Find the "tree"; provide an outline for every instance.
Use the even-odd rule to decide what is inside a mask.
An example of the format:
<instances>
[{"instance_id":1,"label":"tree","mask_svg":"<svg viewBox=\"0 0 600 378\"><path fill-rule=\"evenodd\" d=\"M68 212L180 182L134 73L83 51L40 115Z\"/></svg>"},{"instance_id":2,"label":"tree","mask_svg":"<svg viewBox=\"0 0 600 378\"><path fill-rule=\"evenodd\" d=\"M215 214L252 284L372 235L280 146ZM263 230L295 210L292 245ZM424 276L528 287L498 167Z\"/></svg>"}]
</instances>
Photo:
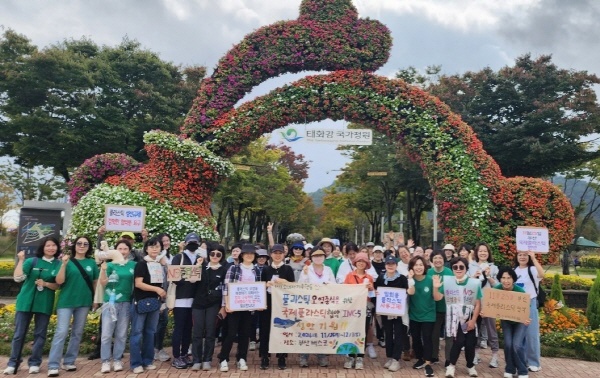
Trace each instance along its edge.
<instances>
[{"instance_id":1,"label":"tree","mask_svg":"<svg viewBox=\"0 0 600 378\"><path fill-rule=\"evenodd\" d=\"M3 131L0 135L0 153L18 158L17 163L26 166L42 166L52 168L68 182L70 169L81 164L85 159L100 153L113 152L126 153L139 160L144 160L142 134L152 128L175 132L189 108L205 71L203 67L182 68L163 61L156 54L141 48L138 42L126 39L117 47L99 46L89 39L67 40L40 50L24 37L9 29L0 38L0 115Z\"/></svg>"},{"instance_id":2,"label":"tree","mask_svg":"<svg viewBox=\"0 0 600 378\"><path fill-rule=\"evenodd\" d=\"M587 300L587 304L586 315L588 319L589 323L591 329L600 329L600 280L596 279L590 289ZM597 270L596 277L600 276L600 270Z\"/></svg>"},{"instance_id":3,"label":"tree","mask_svg":"<svg viewBox=\"0 0 600 378\"><path fill-rule=\"evenodd\" d=\"M325 195L323 198L323 204L319 211L321 217L320 226L323 235L336 238L342 243L355 239L353 234L356 229L359 233L359 239L362 234L362 231L367 223L363 215L354 205L356 201L354 200L355 193L341 190L335 186L325 190Z\"/></svg>"},{"instance_id":4,"label":"tree","mask_svg":"<svg viewBox=\"0 0 600 378\"><path fill-rule=\"evenodd\" d=\"M498 163L504 175L509 177L516 176L546 177L600 156L599 151L587 151L588 144L581 141L582 137L597 133L600 129L600 109L594 88L600 81L598 77L583 71L575 71L558 68L551 60L551 56L545 55L533 60L529 53L516 59L514 67L505 67L496 72L489 67L477 72L468 72L462 75L441 76L438 82L430 85L426 88L447 104L475 130L485 149Z\"/></svg>"},{"instance_id":5,"label":"tree","mask_svg":"<svg viewBox=\"0 0 600 378\"><path fill-rule=\"evenodd\" d=\"M36 167L27 167L9 163L0 170L0 182L4 182L8 187L12 188L14 197L19 205L22 206L26 200L47 201L57 200L66 196L66 185L61 176L55 175L51 169L38 166Z\"/></svg>"}]
</instances>

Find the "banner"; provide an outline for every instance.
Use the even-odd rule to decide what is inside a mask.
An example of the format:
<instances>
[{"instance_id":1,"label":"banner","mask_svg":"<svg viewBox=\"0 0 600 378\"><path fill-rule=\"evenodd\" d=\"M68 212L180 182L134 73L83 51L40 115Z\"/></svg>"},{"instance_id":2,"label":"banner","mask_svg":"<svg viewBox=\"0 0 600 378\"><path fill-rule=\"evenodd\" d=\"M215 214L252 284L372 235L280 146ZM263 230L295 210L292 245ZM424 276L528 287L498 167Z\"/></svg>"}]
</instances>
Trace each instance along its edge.
<instances>
[{"instance_id":1,"label":"banner","mask_svg":"<svg viewBox=\"0 0 600 378\"><path fill-rule=\"evenodd\" d=\"M55 210L53 209L43 209L27 208L23 207L20 212L17 242L17 252L24 250L26 254L26 258L33 257L41 239L48 236L53 236L60 240L60 234L62 227L62 209Z\"/></svg>"},{"instance_id":2,"label":"banner","mask_svg":"<svg viewBox=\"0 0 600 378\"><path fill-rule=\"evenodd\" d=\"M172 281L179 281L182 279L193 283L198 281L201 279L201 275L202 267L197 265L169 265L168 267L167 280L171 282Z\"/></svg>"},{"instance_id":3,"label":"banner","mask_svg":"<svg viewBox=\"0 0 600 378\"><path fill-rule=\"evenodd\" d=\"M266 282L256 282L254 283L228 283L228 289L227 304L230 311L246 311L263 310L267 308L266 295Z\"/></svg>"},{"instance_id":4,"label":"banner","mask_svg":"<svg viewBox=\"0 0 600 378\"><path fill-rule=\"evenodd\" d=\"M516 243L517 251L532 251L538 253L549 253L549 236L547 228L539 227L517 227L516 234Z\"/></svg>"},{"instance_id":5,"label":"banner","mask_svg":"<svg viewBox=\"0 0 600 378\"><path fill-rule=\"evenodd\" d=\"M393 288L381 286L377 288L376 314L380 315L397 316L402 316L406 313L407 305L407 294L406 289Z\"/></svg>"},{"instance_id":6,"label":"banner","mask_svg":"<svg viewBox=\"0 0 600 378\"><path fill-rule=\"evenodd\" d=\"M315 284L287 283L289 284L275 284L272 288L272 313L270 347L269 353L348 354L364 352L367 297L368 293L366 285L330 284L323 285Z\"/></svg>"},{"instance_id":7,"label":"banner","mask_svg":"<svg viewBox=\"0 0 600 378\"><path fill-rule=\"evenodd\" d=\"M483 316L507 320L524 323L530 318L530 298L529 294L525 293L489 288L484 289L484 294L482 304L482 310Z\"/></svg>"},{"instance_id":8,"label":"banner","mask_svg":"<svg viewBox=\"0 0 600 378\"><path fill-rule=\"evenodd\" d=\"M140 233L144 228L146 208L144 207L113 205L105 205L105 226L107 231L119 231L123 232L126 231Z\"/></svg>"}]
</instances>

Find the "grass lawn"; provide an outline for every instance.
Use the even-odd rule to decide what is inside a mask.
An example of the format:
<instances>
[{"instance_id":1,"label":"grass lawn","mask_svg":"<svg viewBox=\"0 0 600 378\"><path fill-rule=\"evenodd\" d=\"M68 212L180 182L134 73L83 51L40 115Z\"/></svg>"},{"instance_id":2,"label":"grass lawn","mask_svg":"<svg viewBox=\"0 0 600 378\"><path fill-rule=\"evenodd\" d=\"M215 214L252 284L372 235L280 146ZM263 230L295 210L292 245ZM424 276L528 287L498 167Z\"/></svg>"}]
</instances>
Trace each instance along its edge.
<instances>
[{"instance_id":1,"label":"grass lawn","mask_svg":"<svg viewBox=\"0 0 600 378\"><path fill-rule=\"evenodd\" d=\"M590 268L582 268L578 267L576 272L572 265L570 268L570 275L577 276L585 278L596 278L596 269ZM562 266L558 265L554 265L550 266L544 266L544 271L547 273L557 273L562 275Z\"/></svg>"}]
</instances>

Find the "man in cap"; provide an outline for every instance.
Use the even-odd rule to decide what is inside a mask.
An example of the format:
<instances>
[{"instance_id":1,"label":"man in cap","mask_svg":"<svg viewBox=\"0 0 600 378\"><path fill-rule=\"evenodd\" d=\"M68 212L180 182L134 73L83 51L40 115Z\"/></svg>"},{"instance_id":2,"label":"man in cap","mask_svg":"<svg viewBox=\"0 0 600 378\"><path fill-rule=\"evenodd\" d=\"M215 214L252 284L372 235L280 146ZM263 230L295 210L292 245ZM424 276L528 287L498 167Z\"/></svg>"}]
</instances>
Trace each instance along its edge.
<instances>
[{"instance_id":1,"label":"man in cap","mask_svg":"<svg viewBox=\"0 0 600 378\"><path fill-rule=\"evenodd\" d=\"M369 242L364 246L366 246L368 255L371 260L373 256L373 252L375 244L373 242Z\"/></svg>"}]
</instances>

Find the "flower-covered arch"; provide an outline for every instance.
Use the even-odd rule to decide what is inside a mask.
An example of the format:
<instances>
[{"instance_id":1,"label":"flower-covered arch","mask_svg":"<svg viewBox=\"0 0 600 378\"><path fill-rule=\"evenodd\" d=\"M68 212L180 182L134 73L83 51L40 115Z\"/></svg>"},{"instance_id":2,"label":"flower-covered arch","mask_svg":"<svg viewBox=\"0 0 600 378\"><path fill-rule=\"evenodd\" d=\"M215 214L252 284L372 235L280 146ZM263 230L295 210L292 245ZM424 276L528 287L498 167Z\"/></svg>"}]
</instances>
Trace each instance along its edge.
<instances>
[{"instance_id":1,"label":"flower-covered arch","mask_svg":"<svg viewBox=\"0 0 600 378\"><path fill-rule=\"evenodd\" d=\"M306 0L301 3L299 19L264 27L251 34L226 54L211 77L204 80L179 137L156 131L146 134L145 139L149 162L133 171L108 177L105 182L120 190L125 189L184 212L189 219L196 217L202 234L215 236L209 208L212 194L219 181L232 172L232 167L223 157L232 156L251 140L288 124L318 121L325 119L345 120L362 124L387 135L395 143L403 144L422 166L440 209L440 221L449 241L454 243L483 241L490 244L497 258L508 259L515 252L514 233L518 225L549 227L551 237L551 260L571 241L574 219L573 210L562 192L546 181L528 178L504 178L494 160L486 154L471 128L435 97L400 80L391 80L371 73L387 61L391 39L387 28L375 20L360 20L350 0ZM310 70L334 70L329 74L310 76L233 109L233 105L255 86L268 78L287 72ZM106 185L85 195L75 211L84 203L100 201L95 191L108 191ZM157 220L159 226L166 227L164 221ZM75 215L74 228L80 223Z\"/></svg>"}]
</instances>

